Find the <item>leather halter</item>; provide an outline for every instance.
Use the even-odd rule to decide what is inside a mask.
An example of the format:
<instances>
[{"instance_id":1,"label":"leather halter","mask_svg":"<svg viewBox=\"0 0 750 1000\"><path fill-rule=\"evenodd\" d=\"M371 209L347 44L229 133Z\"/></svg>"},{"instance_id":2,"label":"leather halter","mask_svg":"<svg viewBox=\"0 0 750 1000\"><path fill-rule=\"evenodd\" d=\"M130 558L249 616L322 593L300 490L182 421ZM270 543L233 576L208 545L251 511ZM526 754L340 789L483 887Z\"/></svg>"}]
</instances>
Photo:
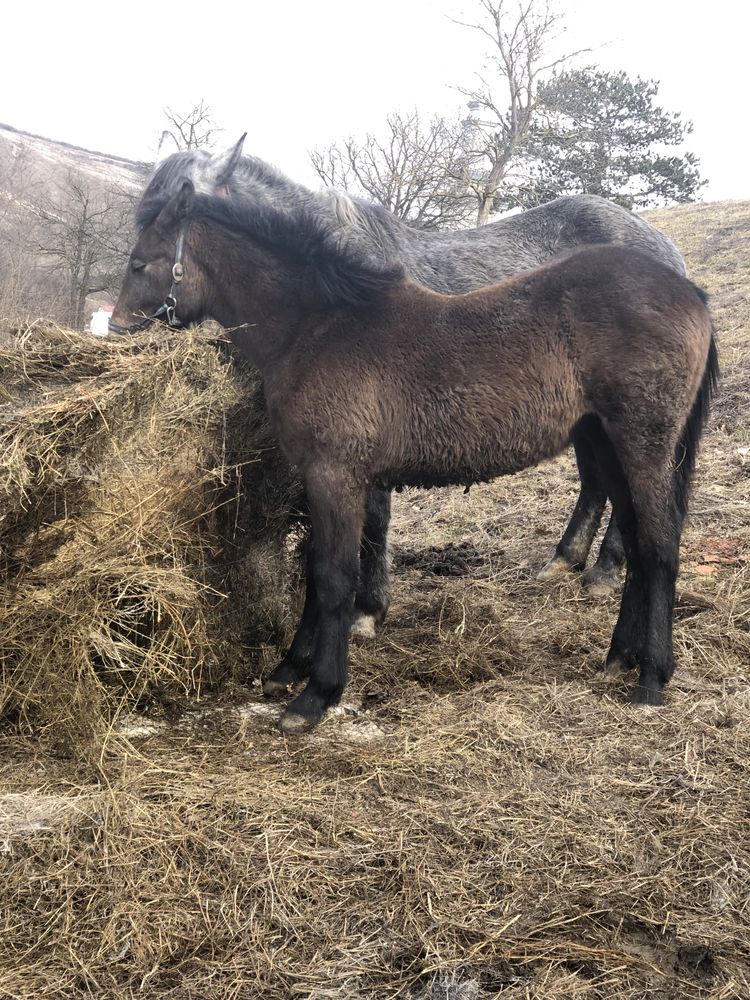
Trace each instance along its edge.
<instances>
[{"instance_id":1,"label":"leather halter","mask_svg":"<svg viewBox=\"0 0 750 1000\"><path fill-rule=\"evenodd\" d=\"M185 240L189 224L189 219L181 227L176 245L174 262L171 273L172 279L170 289L162 305L154 312L139 322L126 326L109 321L108 330L113 333L120 334L129 334L139 332L145 329L155 321L162 320L171 328L180 328L183 324L176 315L177 301L176 295L177 289L184 275L184 270L182 262Z\"/></svg>"}]
</instances>

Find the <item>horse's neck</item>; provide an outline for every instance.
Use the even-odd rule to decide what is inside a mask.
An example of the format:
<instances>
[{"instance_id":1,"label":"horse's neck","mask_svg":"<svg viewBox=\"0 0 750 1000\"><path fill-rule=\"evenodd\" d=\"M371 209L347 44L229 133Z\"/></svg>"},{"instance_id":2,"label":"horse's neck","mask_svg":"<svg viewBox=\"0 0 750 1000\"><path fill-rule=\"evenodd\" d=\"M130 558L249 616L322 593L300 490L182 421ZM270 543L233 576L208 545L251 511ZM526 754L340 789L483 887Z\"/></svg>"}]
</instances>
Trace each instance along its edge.
<instances>
[{"instance_id":1,"label":"horse's neck","mask_svg":"<svg viewBox=\"0 0 750 1000\"><path fill-rule=\"evenodd\" d=\"M253 364L265 376L273 368L279 357L285 353L301 325L301 315L292 308L267 308L260 310L244 307L240 305L231 310L225 310L222 318L216 317L221 324L230 331L229 337L235 348Z\"/></svg>"},{"instance_id":2,"label":"horse's neck","mask_svg":"<svg viewBox=\"0 0 750 1000\"><path fill-rule=\"evenodd\" d=\"M258 278L253 262L236 253L231 257L237 265L231 274L231 280L217 281L209 310L210 316L227 329L235 331L231 337L233 344L262 371L271 357L275 356L299 327L305 312L296 283L280 269L271 279L266 278L260 294L257 287ZM222 259L228 259L226 252Z\"/></svg>"}]
</instances>

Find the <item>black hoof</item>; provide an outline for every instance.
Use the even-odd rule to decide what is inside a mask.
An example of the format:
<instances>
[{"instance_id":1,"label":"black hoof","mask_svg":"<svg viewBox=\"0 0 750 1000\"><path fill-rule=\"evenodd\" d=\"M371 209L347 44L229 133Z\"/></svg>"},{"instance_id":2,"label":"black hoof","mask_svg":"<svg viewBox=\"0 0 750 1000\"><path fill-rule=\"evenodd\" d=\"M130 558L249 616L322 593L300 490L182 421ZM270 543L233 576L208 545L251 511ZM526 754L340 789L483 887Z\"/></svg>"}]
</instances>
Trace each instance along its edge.
<instances>
[{"instance_id":1,"label":"black hoof","mask_svg":"<svg viewBox=\"0 0 750 1000\"><path fill-rule=\"evenodd\" d=\"M267 698L274 700L278 700L290 696L292 689L292 683L286 684L275 680L270 677L263 683L262 689L263 695Z\"/></svg>"},{"instance_id":2,"label":"black hoof","mask_svg":"<svg viewBox=\"0 0 750 1000\"><path fill-rule=\"evenodd\" d=\"M309 685L288 705L279 722L279 727L284 734L291 735L298 735L310 731L318 725L325 715L328 705L318 692L312 690Z\"/></svg>"},{"instance_id":3,"label":"black hoof","mask_svg":"<svg viewBox=\"0 0 750 1000\"><path fill-rule=\"evenodd\" d=\"M663 691L659 688L649 687L639 683L632 692L631 701L634 704L650 706L659 706L663 705Z\"/></svg>"},{"instance_id":4,"label":"black hoof","mask_svg":"<svg viewBox=\"0 0 750 1000\"><path fill-rule=\"evenodd\" d=\"M607 656L603 668L603 672L608 675L613 676L632 670L637 666L637 659L634 654L628 651L610 651Z\"/></svg>"}]
</instances>

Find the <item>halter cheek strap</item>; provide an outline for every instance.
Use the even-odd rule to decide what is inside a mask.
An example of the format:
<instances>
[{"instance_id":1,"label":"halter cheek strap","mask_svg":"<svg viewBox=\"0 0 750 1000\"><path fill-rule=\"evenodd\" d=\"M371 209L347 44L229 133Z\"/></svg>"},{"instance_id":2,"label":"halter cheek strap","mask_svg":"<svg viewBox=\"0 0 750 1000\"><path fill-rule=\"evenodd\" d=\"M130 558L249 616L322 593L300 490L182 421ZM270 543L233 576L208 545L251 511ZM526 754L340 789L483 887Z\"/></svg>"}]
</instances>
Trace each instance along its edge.
<instances>
[{"instance_id":1,"label":"halter cheek strap","mask_svg":"<svg viewBox=\"0 0 750 1000\"><path fill-rule=\"evenodd\" d=\"M129 334L139 332L145 329L155 321L162 320L171 328L180 328L182 323L176 315L177 301L177 287L181 282L184 275L184 269L182 261L186 236L189 225L189 220L184 223L179 232L171 275L172 279L170 289L163 303L156 311L139 322L126 326L109 321L108 331L119 334Z\"/></svg>"}]
</instances>

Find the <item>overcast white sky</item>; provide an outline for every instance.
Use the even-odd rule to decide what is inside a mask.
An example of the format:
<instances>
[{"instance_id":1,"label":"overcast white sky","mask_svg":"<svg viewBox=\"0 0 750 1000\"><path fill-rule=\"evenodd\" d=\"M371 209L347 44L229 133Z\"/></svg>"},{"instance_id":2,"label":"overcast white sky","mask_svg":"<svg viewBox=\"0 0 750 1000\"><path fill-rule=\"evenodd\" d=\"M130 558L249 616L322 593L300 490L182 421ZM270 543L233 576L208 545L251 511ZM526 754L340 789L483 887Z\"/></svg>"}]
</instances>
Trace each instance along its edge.
<instances>
[{"instance_id":1,"label":"overcast white sky","mask_svg":"<svg viewBox=\"0 0 750 1000\"><path fill-rule=\"evenodd\" d=\"M162 108L187 109L204 97L225 131L227 145L247 130L246 151L255 153L301 181L315 184L307 150L349 135L378 130L387 112L398 108L447 113L461 106L462 99L451 86L470 83L486 49L480 35L451 23L450 17L477 19L477 0L284 0L209 0L97 2L16 3L3 14L4 43L0 65L0 121L23 130L133 159L152 159L164 121ZM695 122L688 146L700 157L702 174L710 180L704 199L750 198L747 71L750 4L723 0L691 6L683 0L631 0L615 5L596 0L558 0L567 26L565 49L595 48L586 61L661 80L659 103Z\"/></svg>"}]
</instances>

